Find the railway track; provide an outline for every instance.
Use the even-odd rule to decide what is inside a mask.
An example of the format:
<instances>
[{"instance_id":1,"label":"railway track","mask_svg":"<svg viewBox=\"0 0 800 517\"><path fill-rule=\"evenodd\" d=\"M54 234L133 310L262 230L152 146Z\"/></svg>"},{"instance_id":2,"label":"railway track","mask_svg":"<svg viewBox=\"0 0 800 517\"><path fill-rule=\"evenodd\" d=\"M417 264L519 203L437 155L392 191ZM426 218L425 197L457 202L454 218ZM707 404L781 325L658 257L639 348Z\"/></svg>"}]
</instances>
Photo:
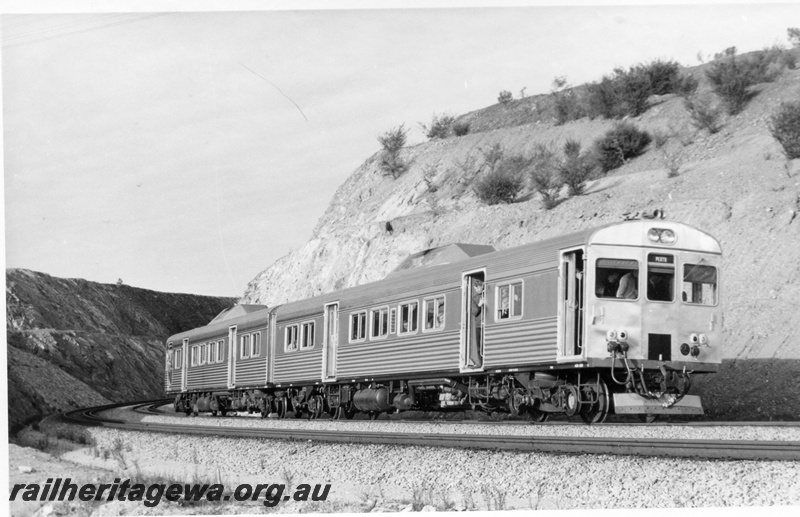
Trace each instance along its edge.
<instances>
[{"instance_id":1,"label":"railway track","mask_svg":"<svg viewBox=\"0 0 800 517\"><path fill-rule=\"evenodd\" d=\"M217 425L179 425L148 422L132 422L108 418L102 415L105 411L129 406L135 412L149 415L166 413L158 408L169 400L152 400L132 404L128 403L108 405L73 411L62 415L65 421L78 424L147 432L180 433L184 434L336 443L467 448L574 454L603 454L678 457L708 459L759 460L800 460L800 441L695 440L640 439L597 437L572 437L423 433L408 432L396 433L342 430L292 429L290 435L285 428L255 428L221 427ZM723 425L724 423L696 422L687 425ZM773 425L770 423L732 423L736 425ZM572 425L566 422L543 424L546 425ZM786 422L781 424L795 426L800 424ZM351 421L355 427L359 421ZM622 426L627 424L603 424ZM450 424L460 422L444 421Z\"/></svg>"}]
</instances>

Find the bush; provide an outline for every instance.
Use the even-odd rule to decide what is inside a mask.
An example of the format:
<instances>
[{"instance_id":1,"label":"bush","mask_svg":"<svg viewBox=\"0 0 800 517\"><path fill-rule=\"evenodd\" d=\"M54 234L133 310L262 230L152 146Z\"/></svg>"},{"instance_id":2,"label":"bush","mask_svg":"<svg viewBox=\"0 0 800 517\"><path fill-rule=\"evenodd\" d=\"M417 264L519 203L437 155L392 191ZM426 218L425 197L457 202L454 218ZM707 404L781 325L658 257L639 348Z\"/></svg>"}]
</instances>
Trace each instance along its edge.
<instances>
[{"instance_id":1,"label":"bush","mask_svg":"<svg viewBox=\"0 0 800 517\"><path fill-rule=\"evenodd\" d=\"M453 124L453 131L456 137L457 136L459 137L469 134L470 126L469 122L460 121Z\"/></svg>"},{"instance_id":2,"label":"bush","mask_svg":"<svg viewBox=\"0 0 800 517\"><path fill-rule=\"evenodd\" d=\"M800 158L800 102L791 102L789 103L782 103L778 111L770 118L770 130L774 138L781 144L788 159L795 159Z\"/></svg>"},{"instance_id":3,"label":"bush","mask_svg":"<svg viewBox=\"0 0 800 517\"><path fill-rule=\"evenodd\" d=\"M407 136L407 130L402 124L388 131L378 137L379 142L383 148L379 158L378 165L385 175L391 175L395 180L407 171L410 165L400 157L400 152L405 145Z\"/></svg>"},{"instance_id":4,"label":"bush","mask_svg":"<svg viewBox=\"0 0 800 517\"><path fill-rule=\"evenodd\" d=\"M792 46L796 48L800 48L800 28L787 28L787 36Z\"/></svg>"},{"instance_id":5,"label":"bush","mask_svg":"<svg viewBox=\"0 0 800 517\"><path fill-rule=\"evenodd\" d=\"M501 203L514 203L524 188L524 177L521 171L515 169L511 163L506 166L502 166L490 171L481 178L476 184L474 189L477 196L483 201L489 205L493 205Z\"/></svg>"},{"instance_id":6,"label":"bush","mask_svg":"<svg viewBox=\"0 0 800 517\"><path fill-rule=\"evenodd\" d=\"M716 54L717 59L705 73L711 83L713 91L723 100L730 115L734 115L742 111L753 95L750 89L751 86L761 83L774 81L785 66L783 55L785 51L776 47L752 54L746 57L737 56L735 47L731 47L720 54Z\"/></svg>"},{"instance_id":7,"label":"bush","mask_svg":"<svg viewBox=\"0 0 800 517\"><path fill-rule=\"evenodd\" d=\"M506 90L503 90L499 93L498 98L498 102L502 104L506 104L510 102L513 98L513 96L511 92Z\"/></svg>"},{"instance_id":8,"label":"bush","mask_svg":"<svg viewBox=\"0 0 800 517\"><path fill-rule=\"evenodd\" d=\"M594 168L589 158L585 155L581 155L581 146L580 142L569 139L564 143L564 161L560 164L559 169L560 179L568 188L568 192L570 196L577 196L581 195L585 192L586 184L592 173Z\"/></svg>"},{"instance_id":9,"label":"bush","mask_svg":"<svg viewBox=\"0 0 800 517\"><path fill-rule=\"evenodd\" d=\"M649 77L652 95L663 95L677 92L682 81L682 78L679 72L680 66L676 61L666 61L656 60L646 65L641 65L641 70Z\"/></svg>"},{"instance_id":10,"label":"bush","mask_svg":"<svg viewBox=\"0 0 800 517\"><path fill-rule=\"evenodd\" d=\"M624 116L637 116L645 112L649 106L648 100L652 92L652 87L649 75L643 67L635 67L626 72L620 68L615 69L613 76L604 76L599 83L590 84L588 88L588 110L591 117L601 116L607 118L620 118Z\"/></svg>"},{"instance_id":11,"label":"bush","mask_svg":"<svg viewBox=\"0 0 800 517\"><path fill-rule=\"evenodd\" d=\"M557 154L551 146L538 143L531 159L530 179L533 189L541 195L544 206L548 210L554 208L558 203L558 195L563 183L560 175L559 166L560 166Z\"/></svg>"},{"instance_id":12,"label":"bush","mask_svg":"<svg viewBox=\"0 0 800 517\"><path fill-rule=\"evenodd\" d=\"M586 106L587 110L587 115L591 118L603 117L606 118L616 118L625 115L621 111L618 105L618 95L613 80L609 77L603 77L599 83L592 83L587 86Z\"/></svg>"},{"instance_id":13,"label":"bush","mask_svg":"<svg viewBox=\"0 0 800 517\"><path fill-rule=\"evenodd\" d=\"M585 116L585 111L582 106L577 95L572 87L567 84L566 77L556 77L553 82L553 87L551 91L551 96L553 103L554 117L557 126L572 120L576 120Z\"/></svg>"},{"instance_id":14,"label":"bush","mask_svg":"<svg viewBox=\"0 0 800 517\"><path fill-rule=\"evenodd\" d=\"M607 172L623 165L629 159L640 155L651 141L651 137L647 132L639 130L633 123L623 122L617 124L602 137L595 142L596 158L599 166L603 172Z\"/></svg>"},{"instance_id":15,"label":"bush","mask_svg":"<svg viewBox=\"0 0 800 517\"><path fill-rule=\"evenodd\" d=\"M454 116L447 114L440 114L442 115L433 114L430 126L420 122L420 126L425 133L429 140L440 139L446 139L453 131L453 127L455 120Z\"/></svg>"},{"instance_id":16,"label":"bush","mask_svg":"<svg viewBox=\"0 0 800 517\"><path fill-rule=\"evenodd\" d=\"M706 129L711 134L717 133L722 127L719 121L721 114L721 108L713 103L708 97L702 97L688 97L684 99L684 105L691 118L692 124L698 129Z\"/></svg>"}]
</instances>

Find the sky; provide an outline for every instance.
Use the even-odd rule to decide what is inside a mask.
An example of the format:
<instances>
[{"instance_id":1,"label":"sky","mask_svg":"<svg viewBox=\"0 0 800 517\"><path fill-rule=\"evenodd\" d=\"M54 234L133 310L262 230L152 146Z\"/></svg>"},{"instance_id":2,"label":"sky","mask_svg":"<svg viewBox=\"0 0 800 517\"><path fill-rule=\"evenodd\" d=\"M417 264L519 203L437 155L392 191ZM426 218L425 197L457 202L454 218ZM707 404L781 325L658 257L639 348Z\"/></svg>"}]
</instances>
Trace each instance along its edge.
<instances>
[{"instance_id":1,"label":"sky","mask_svg":"<svg viewBox=\"0 0 800 517\"><path fill-rule=\"evenodd\" d=\"M161 291L239 297L254 276L285 254L304 245L339 185L379 148L376 136L400 123L411 129L410 144L425 141L419 125L436 113L462 114L494 104L500 91L547 93L555 76L566 76L571 84L596 80L613 69L663 57L690 66L731 45L744 52L786 42L786 27L800 25L800 4L626 5L526 5L506 8L465 2L417 2L440 8L370 8L342 3L192 2L204 12L181 12L182 2L155 2L107 2L101 12L89 2L58 2L45 14L26 14L26 4L7 2L2 20L2 105L6 267L26 268L58 276L112 283L120 279L128 285ZM263 10L264 5L277 5L285 10Z\"/></svg>"}]
</instances>

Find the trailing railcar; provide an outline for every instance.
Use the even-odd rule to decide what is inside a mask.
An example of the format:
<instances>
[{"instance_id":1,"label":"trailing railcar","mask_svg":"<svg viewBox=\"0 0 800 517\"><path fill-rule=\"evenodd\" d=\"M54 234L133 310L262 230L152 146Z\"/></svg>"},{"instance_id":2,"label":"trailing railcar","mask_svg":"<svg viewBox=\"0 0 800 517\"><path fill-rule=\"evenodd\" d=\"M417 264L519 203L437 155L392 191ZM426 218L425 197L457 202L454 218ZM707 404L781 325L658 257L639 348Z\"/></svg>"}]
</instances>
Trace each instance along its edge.
<instances>
[{"instance_id":1,"label":"trailing railcar","mask_svg":"<svg viewBox=\"0 0 800 517\"><path fill-rule=\"evenodd\" d=\"M319 417L328 411L339 417L416 409L477 409L509 412L540 421L555 413L580 416L588 423L602 422L609 413L637 414L648 420L659 414L703 414L699 398L688 394L692 374L716 372L722 358L719 268L721 264L721 246L712 236L686 225L658 219L618 223L500 251L484 246L458 245L421 252L383 280L275 307L241 306L222 314L207 326L173 336L167 341L167 392L175 396L175 410L224 412L245 409L281 417L291 413Z\"/></svg>"}]
</instances>

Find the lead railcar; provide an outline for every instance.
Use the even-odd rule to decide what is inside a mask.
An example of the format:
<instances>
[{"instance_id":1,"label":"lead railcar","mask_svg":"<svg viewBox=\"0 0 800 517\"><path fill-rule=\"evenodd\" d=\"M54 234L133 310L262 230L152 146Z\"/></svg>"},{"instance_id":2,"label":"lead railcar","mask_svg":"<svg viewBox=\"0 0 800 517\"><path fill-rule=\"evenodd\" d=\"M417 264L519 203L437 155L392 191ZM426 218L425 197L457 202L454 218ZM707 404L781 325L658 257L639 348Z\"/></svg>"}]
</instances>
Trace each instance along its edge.
<instances>
[{"instance_id":1,"label":"lead railcar","mask_svg":"<svg viewBox=\"0 0 800 517\"><path fill-rule=\"evenodd\" d=\"M477 408L489 411L505 411L539 421L553 414L579 415L588 423L600 423L612 412L652 417L659 414L703 414L699 397L688 394L692 374L716 372L722 356L719 272L722 248L712 236L685 224L655 219L612 224L497 252L488 246L454 245L414 254L383 280L269 308L256 305L237 306L221 314L208 325L172 336L167 341L166 392L175 397L176 412L249 410L279 416L304 413L313 418L328 412L348 418L361 411L374 417L383 412Z\"/></svg>"}]
</instances>

